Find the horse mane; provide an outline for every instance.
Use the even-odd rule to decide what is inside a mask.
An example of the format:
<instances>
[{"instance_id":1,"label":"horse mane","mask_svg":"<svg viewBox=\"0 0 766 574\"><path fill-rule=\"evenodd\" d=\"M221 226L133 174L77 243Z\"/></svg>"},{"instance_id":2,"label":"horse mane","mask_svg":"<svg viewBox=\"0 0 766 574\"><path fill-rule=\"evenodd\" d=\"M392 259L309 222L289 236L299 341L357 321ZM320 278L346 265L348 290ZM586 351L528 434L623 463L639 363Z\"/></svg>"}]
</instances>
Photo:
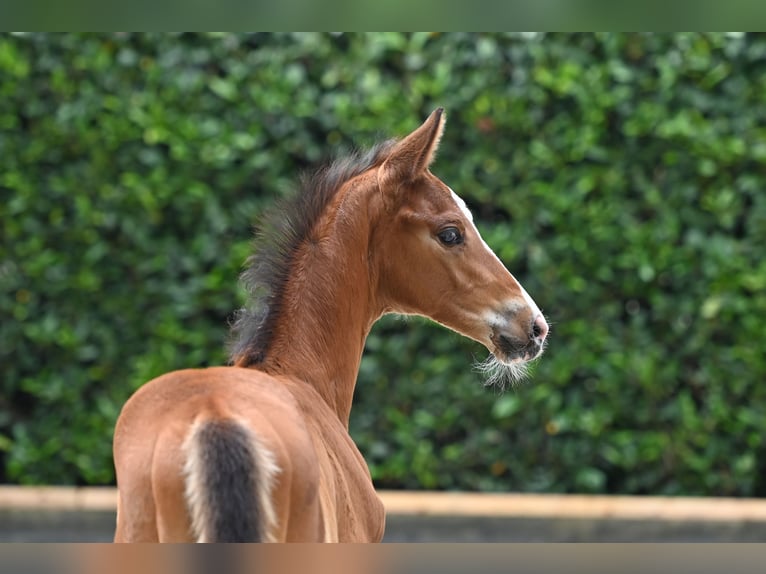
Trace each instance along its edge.
<instances>
[{"instance_id":1,"label":"horse mane","mask_svg":"<svg viewBox=\"0 0 766 574\"><path fill-rule=\"evenodd\" d=\"M291 275L294 257L302 244L308 239L317 221L344 183L368 170L381 164L390 152L397 140L386 140L365 151L358 150L344 157L339 158L308 176L301 177L299 191L266 211L257 224L252 254L248 258L240 279L248 295L248 301L245 307L236 312L231 326L230 361L239 366L247 367L260 364L266 359L279 319L286 284Z\"/></svg>"}]
</instances>

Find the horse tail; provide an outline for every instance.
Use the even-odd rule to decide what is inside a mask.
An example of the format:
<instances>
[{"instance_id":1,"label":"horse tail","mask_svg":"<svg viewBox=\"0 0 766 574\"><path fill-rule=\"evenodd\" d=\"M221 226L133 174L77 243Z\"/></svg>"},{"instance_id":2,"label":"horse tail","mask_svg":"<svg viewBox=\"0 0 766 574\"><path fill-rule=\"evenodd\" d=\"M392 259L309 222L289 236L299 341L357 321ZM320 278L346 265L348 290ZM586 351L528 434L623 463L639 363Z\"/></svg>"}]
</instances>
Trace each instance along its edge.
<instances>
[{"instance_id":1,"label":"horse tail","mask_svg":"<svg viewBox=\"0 0 766 574\"><path fill-rule=\"evenodd\" d=\"M219 419L198 419L193 426L184 444L185 458L185 497L191 518L192 530L198 542L262 542L273 541L272 529L276 522L271 493L272 482L278 470L273 454L260 443L247 426L233 419L223 418Z\"/></svg>"}]
</instances>

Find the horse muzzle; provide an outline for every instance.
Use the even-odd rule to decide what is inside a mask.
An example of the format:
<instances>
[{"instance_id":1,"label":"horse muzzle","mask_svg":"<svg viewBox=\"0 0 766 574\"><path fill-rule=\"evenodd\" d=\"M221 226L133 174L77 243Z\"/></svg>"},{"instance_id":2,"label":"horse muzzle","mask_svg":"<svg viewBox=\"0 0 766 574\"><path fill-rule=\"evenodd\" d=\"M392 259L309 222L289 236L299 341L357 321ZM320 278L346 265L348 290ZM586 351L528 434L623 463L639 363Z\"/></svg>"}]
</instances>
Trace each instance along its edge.
<instances>
[{"instance_id":1,"label":"horse muzzle","mask_svg":"<svg viewBox=\"0 0 766 574\"><path fill-rule=\"evenodd\" d=\"M494 347L494 355L503 362L510 363L519 363L534 360L542 354L549 329L549 325L540 313L522 329L516 324L512 323L502 326L493 326L490 339Z\"/></svg>"}]
</instances>

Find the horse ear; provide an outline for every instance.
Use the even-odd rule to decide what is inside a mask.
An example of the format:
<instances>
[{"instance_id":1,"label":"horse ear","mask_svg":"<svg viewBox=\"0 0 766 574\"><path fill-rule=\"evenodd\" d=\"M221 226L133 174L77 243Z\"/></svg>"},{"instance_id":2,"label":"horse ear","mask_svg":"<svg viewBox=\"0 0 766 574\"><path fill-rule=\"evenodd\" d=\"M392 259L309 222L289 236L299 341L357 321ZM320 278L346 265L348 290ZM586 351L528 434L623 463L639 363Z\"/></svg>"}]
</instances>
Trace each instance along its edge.
<instances>
[{"instance_id":1,"label":"horse ear","mask_svg":"<svg viewBox=\"0 0 766 574\"><path fill-rule=\"evenodd\" d=\"M381 166L378 173L378 179L381 190L390 185L397 187L399 183L404 183L414 180L428 169L433 160L441 138L446 118L442 107L433 111L421 126L396 144L388 157Z\"/></svg>"}]
</instances>

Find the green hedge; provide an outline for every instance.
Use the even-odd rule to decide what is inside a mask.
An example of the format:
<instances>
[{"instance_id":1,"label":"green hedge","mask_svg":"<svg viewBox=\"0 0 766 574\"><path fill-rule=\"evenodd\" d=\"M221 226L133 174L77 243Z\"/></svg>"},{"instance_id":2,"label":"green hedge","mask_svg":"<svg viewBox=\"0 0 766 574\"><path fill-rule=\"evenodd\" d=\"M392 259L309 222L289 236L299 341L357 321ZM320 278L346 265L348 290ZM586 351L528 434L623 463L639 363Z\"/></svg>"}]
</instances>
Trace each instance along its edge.
<instances>
[{"instance_id":1,"label":"green hedge","mask_svg":"<svg viewBox=\"0 0 766 574\"><path fill-rule=\"evenodd\" d=\"M434 171L468 201L487 240L553 322L549 348L528 382L502 395L483 386L471 363L487 354L480 346L422 320L385 319L374 328L361 369L351 427L379 486L395 488L725 495L766 494L766 256L766 37L758 35L498 35L393 33L362 35L0 35L0 482L104 485L113 481L110 434L122 403L142 382L171 369L224 363L228 320L244 299L236 279L249 249L252 223L264 206L291 189L298 173L344 149L408 132L439 104L448 110L448 126Z\"/></svg>"}]
</instances>

